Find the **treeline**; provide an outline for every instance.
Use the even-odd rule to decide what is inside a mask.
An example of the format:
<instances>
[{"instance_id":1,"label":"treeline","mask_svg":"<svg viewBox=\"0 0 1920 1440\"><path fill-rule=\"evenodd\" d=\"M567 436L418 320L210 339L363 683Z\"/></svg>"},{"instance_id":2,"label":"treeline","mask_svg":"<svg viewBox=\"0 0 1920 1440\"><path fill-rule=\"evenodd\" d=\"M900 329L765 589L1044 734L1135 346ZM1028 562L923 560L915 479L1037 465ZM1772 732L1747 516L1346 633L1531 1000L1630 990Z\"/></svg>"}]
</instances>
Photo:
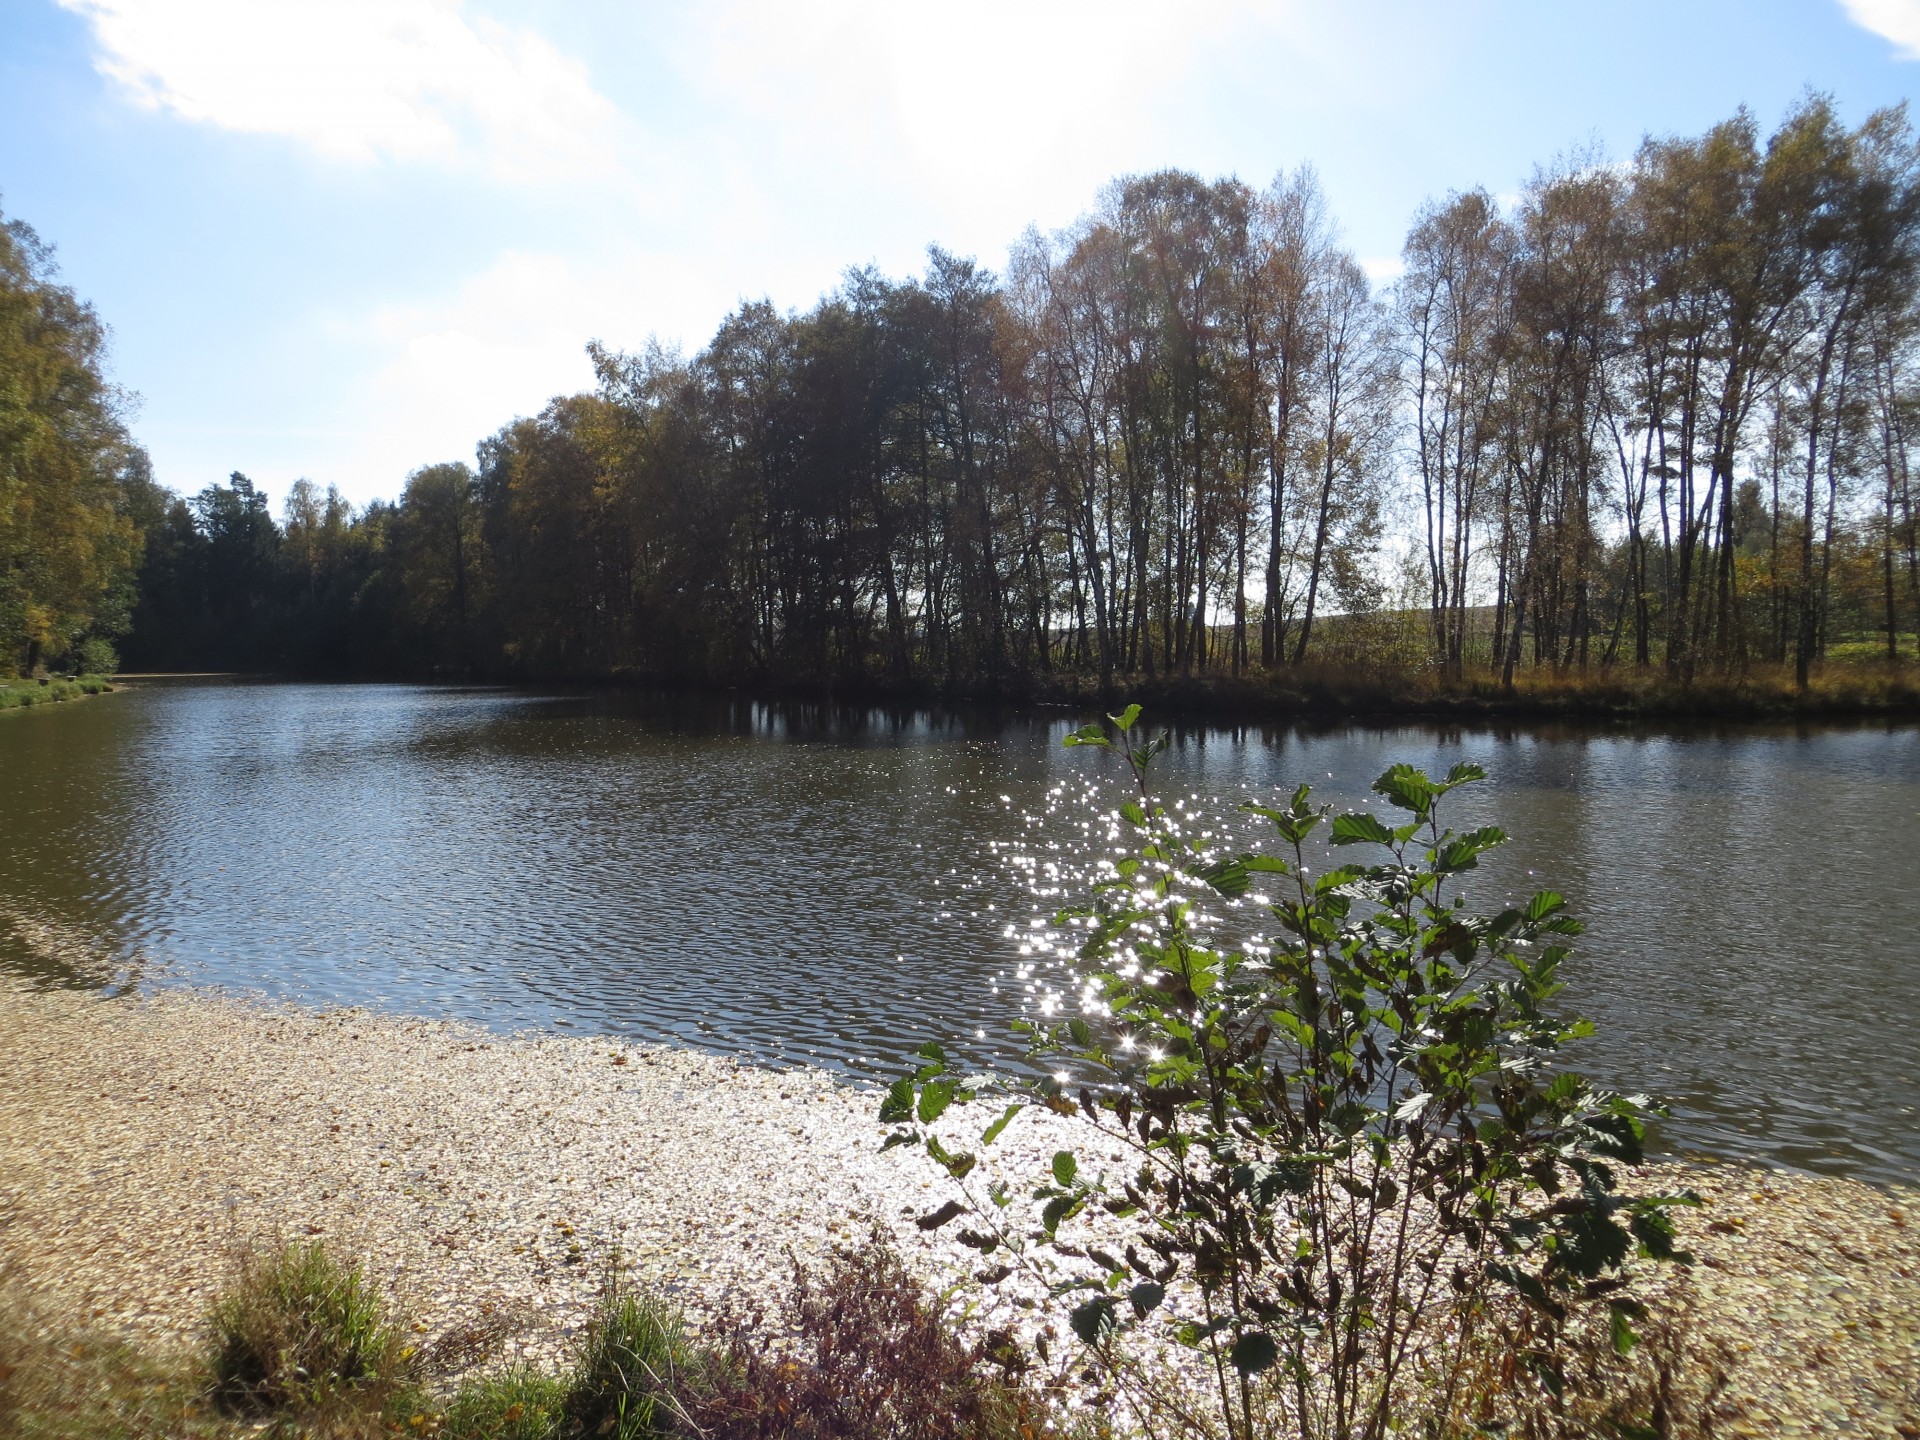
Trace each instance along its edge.
<instances>
[{"instance_id":1,"label":"treeline","mask_svg":"<svg viewBox=\"0 0 1920 1440\"><path fill-rule=\"evenodd\" d=\"M0 664L30 673L50 659L112 661L106 638L127 629L134 599L133 568L139 556L139 532L130 514L129 495L144 479L144 458L123 427L123 400L103 378L101 360L106 333L94 312L57 281L51 251L24 222L0 225Z\"/></svg>"},{"instance_id":2,"label":"treeline","mask_svg":"<svg viewBox=\"0 0 1920 1440\"><path fill-rule=\"evenodd\" d=\"M1800 684L1836 635L1879 625L1890 658L1920 605L1908 444L1915 420L1915 271L1920 209L1914 136L1902 109L1878 113L1850 133L1821 99L1802 105L1763 146L1744 114L1695 140L1648 141L1625 172L1589 165L1536 176L1511 221L1497 217L1481 196L1464 196L1419 217L1393 305L1422 511L1434 649L1448 666L1463 664L1469 606L1492 592L1492 661L1509 679L1520 660L1563 666L1628 657L1691 678L1697 665L1735 671L1755 660L1794 663Z\"/></svg>"},{"instance_id":3,"label":"treeline","mask_svg":"<svg viewBox=\"0 0 1920 1440\"><path fill-rule=\"evenodd\" d=\"M146 550L127 658L155 666L594 677L633 674L732 682L1019 691L1061 672L1099 681L1364 665L1513 678L1517 670L1663 669L1680 682L1774 665L1810 670L1831 654L1913 655L1920 597L1908 440L1920 422L1920 149L1902 109L1849 129L1815 97L1766 138L1744 113L1696 138L1650 140L1623 166L1579 158L1539 172L1510 207L1477 190L1428 206L1414 221L1397 281L1379 291L1340 241L1311 171L1263 189L1171 172L1121 180L1064 233L1022 237L1002 277L938 250L914 280L857 271L805 314L742 305L696 356L591 348L600 382L485 440L476 463L418 470L397 502L356 509L302 481L278 522L242 476L187 501L141 492Z\"/></svg>"}]
</instances>

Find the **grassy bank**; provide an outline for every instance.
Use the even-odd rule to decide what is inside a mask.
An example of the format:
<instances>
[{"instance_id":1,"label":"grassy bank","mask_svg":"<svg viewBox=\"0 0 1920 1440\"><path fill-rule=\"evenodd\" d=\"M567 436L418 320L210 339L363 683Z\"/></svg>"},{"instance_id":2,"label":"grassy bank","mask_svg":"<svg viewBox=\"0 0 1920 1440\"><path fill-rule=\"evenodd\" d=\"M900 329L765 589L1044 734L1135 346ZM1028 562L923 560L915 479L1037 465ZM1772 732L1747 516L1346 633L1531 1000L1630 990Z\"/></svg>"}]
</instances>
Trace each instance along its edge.
<instances>
[{"instance_id":1,"label":"grassy bank","mask_svg":"<svg viewBox=\"0 0 1920 1440\"><path fill-rule=\"evenodd\" d=\"M812 1267L789 1260L790 1283L776 1302L732 1307L696 1329L672 1301L634 1286L615 1253L606 1257L592 1309L567 1350L543 1363L506 1358L515 1317L463 1296L457 1322L429 1328L373 1279L374 1266L313 1239L240 1249L187 1344L144 1346L23 1283L0 1230L0 1434L11 1440L236 1440L259 1436L343 1440L404 1436L460 1440L922 1440L1220 1440L1189 1399L1205 1375L1171 1368L1160 1353L1108 1358L1154 1378L1144 1403L1125 1408L1094 1384L1082 1353L1051 1329L989 1328L920 1278L881 1226ZM1837 1429L1907 1438L1916 1428L1900 1417L1904 1371L1882 1376L1884 1409L1867 1415L1842 1401L1854 1377L1832 1374L1827 1389L1784 1406L1742 1395L1741 1371L1766 1362L1776 1340L1761 1309L1733 1321L1703 1311L1696 1282L1684 1271L1654 1288L1633 1352L1622 1354L1597 1322L1570 1333L1564 1388L1551 1393L1532 1381L1499 1340L1473 1339L1462 1386L1440 1418L1425 1409L1418 1431L1433 1440L1478 1440L1511 1433L1537 1440L1707 1440L1722 1435L1816 1436ZM1737 1237L1768 1222L1727 1209L1707 1233ZM1849 1320L1816 1346L1811 1368L1833 1368L1835 1348L1859 1322ZM1700 1259L1714 1271L1727 1268L1724 1244ZM1270 1433L1294 1433L1278 1414Z\"/></svg>"},{"instance_id":2,"label":"grassy bank","mask_svg":"<svg viewBox=\"0 0 1920 1440\"><path fill-rule=\"evenodd\" d=\"M83 697L109 692L115 688L110 679L96 675L84 675L76 677L51 677L0 681L0 710L64 702Z\"/></svg>"},{"instance_id":3,"label":"grassy bank","mask_svg":"<svg viewBox=\"0 0 1920 1440\"><path fill-rule=\"evenodd\" d=\"M438 1436L445 1440L666 1440L772 1440L775 1436L848 1440L1058 1440L1106 1433L1097 1412L1073 1406L1006 1335L965 1336L878 1230L862 1243L839 1248L821 1269L799 1269L778 1307L737 1313L697 1338L673 1305L633 1288L610 1266L588 1325L560 1364L501 1364L506 1321L482 1310L430 1342L361 1263L311 1241L243 1254L229 1282L205 1314L195 1345L157 1353L78 1323L13 1281L0 1280L0 1433L21 1440L231 1440L263 1434L354 1440L387 1435Z\"/></svg>"},{"instance_id":4,"label":"grassy bank","mask_svg":"<svg viewBox=\"0 0 1920 1440\"><path fill-rule=\"evenodd\" d=\"M1433 669L1316 665L1242 675L1132 677L1120 689L1158 715L1249 720L1395 720L1413 718L1441 721L1773 721L1920 718L1920 667L1861 662L1823 666L1801 692L1790 667L1764 667L1729 675L1700 675L1686 683L1659 670L1520 671L1510 689L1490 673L1474 672L1455 678ZM1103 702L1098 682L1083 676L1052 676L1036 680L1030 698L1038 701L1092 706Z\"/></svg>"},{"instance_id":5,"label":"grassy bank","mask_svg":"<svg viewBox=\"0 0 1920 1440\"><path fill-rule=\"evenodd\" d=\"M1510 688L1483 668L1455 677L1430 667L1362 662L1311 662L1268 672L1118 675L1104 688L1097 674L1066 671L1012 672L992 681L948 685L926 678L900 680L864 675L758 676L727 684L651 672L541 676L529 673L463 674L462 679L508 684L558 683L750 696L766 700L912 707L960 703L1066 706L1091 714L1118 709L1124 701L1140 701L1156 718L1257 723L1326 723L1424 720L1442 723L1621 723L1910 721L1920 719L1920 666L1911 660L1831 662L1815 670L1805 691L1799 690L1791 667L1758 666L1729 675L1701 673L1688 682L1659 669L1520 670Z\"/></svg>"},{"instance_id":6,"label":"grassy bank","mask_svg":"<svg viewBox=\"0 0 1920 1440\"><path fill-rule=\"evenodd\" d=\"M610 1262L589 1320L566 1355L546 1366L502 1361L508 1319L481 1308L430 1340L358 1260L305 1240L242 1253L189 1345L158 1353L87 1325L0 1274L0 1432L14 1440L232 1440L263 1435L328 1440L407 1436L462 1440L1109 1440L1118 1435L1217 1440L1186 1396L1205 1377L1161 1371L1144 1407L1122 1408L1087 1384L1071 1346L972 1324L917 1277L879 1228L814 1269L798 1265L777 1305L732 1311L698 1334L671 1302L634 1288ZM1673 1299L1644 1328L1638 1355L1621 1356L1599 1331L1574 1337L1566 1389L1551 1395L1526 1379L1499 1345L1476 1344L1468 1379L1432 1440L1521 1433L1537 1440L1651 1436L1661 1440L1708 1440L1732 1414L1722 1404L1741 1337L1697 1333L1681 1300ZM1133 1363L1158 1369L1161 1358L1141 1355Z\"/></svg>"}]
</instances>

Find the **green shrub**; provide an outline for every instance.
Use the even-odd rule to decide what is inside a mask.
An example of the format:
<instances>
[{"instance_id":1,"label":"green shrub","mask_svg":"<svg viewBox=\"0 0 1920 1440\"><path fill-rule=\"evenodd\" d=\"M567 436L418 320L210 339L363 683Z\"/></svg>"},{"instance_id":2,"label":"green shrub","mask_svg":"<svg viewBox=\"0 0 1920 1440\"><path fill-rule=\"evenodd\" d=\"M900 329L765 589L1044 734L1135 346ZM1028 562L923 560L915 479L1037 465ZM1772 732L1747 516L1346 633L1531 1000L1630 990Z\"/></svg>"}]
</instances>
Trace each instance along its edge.
<instances>
[{"instance_id":1,"label":"green shrub","mask_svg":"<svg viewBox=\"0 0 1920 1440\"><path fill-rule=\"evenodd\" d=\"M1286 1430L1311 1440L1376 1440L1395 1427L1451 1424L1468 1367L1490 1345L1529 1391L1556 1401L1567 1385L1562 1342L1570 1321L1598 1308L1614 1347L1630 1351L1641 1310L1626 1289L1631 1257L1672 1258L1670 1208L1692 1196L1620 1196L1614 1166L1639 1161L1648 1101L1603 1092L1555 1065L1556 1051L1591 1028L1557 1015L1558 970L1579 927L1553 891L1487 917L1466 910L1461 879L1507 837L1494 826L1456 834L1437 818L1446 794L1485 775L1462 764L1441 780L1395 765L1372 787L1401 815L1331 814L1302 785L1285 807L1247 805L1278 833L1277 854L1224 853L1192 812L1171 813L1152 798L1148 768L1167 738L1135 745L1136 706L1066 742L1115 750L1126 758L1139 790L1113 817L1136 841L1088 905L1056 919L1082 931L1081 1013L1060 1023L1025 1023L1038 1082L993 1087L1008 1104L978 1140L987 1145L1029 1107L1068 1116L1133 1157L1121 1174L1091 1173L1073 1149L1059 1149L1024 1215L1011 1188L970 1183L978 1157L937 1126L951 1107L976 1098L936 1044L882 1104L891 1144L921 1145L958 1183L961 1196L923 1219L924 1229L967 1217L961 1239L992 1259L993 1277L1023 1271L1072 1303L1071 1327L1116 1384L1143 1384L1121 1343L1143 1326L1194 1352L1211 1389L1209 1430L1238 1440ZM1222 911L1240 899L1262 904L1278 931L1228 944ZM1386 858L1357 864L1309 847L1319 833L1334 850L1370 846Z\"/></svg>"},{"instance_id":2,"label":"green shrub","mask_svg":"<svg viewBox=\"0 0 1920 1440\"><path fill-rule=\"evenodd\" d=\"M82 641L68 657L78 674L94 676L110 675L116 672L119 666L119 657L114 646L105 638L94 636Z\"/></svg>"},{"instance_id":3,"label":"green shrub","mask_svg":"<svg viewBox=\"0 0 1920 1440\"><path fill-rule=\"evenodd\" d=\"M400 1333L359 1263L342 1263L317 1242L289 1244L269 1254L244 1256L236 1283L216 1301L209 1319L208 1366L213 1398L222 1408L243 1413L309 1412L345 1405L376 1411L405 1379L406 1358Z\"/></svg>"},{"instance_id":4,"label":"green shrub","mask_svg":"<svg viewBox=\"0 0 1920 1440\"><path fill-rule=\"evenodd\" d=\"M46 677L33 681L0 682L0 709L64 702L82 695L91 695L112 691L112 682L95 675L84 675L73 679Z\"/></svg>"}]
</instances>

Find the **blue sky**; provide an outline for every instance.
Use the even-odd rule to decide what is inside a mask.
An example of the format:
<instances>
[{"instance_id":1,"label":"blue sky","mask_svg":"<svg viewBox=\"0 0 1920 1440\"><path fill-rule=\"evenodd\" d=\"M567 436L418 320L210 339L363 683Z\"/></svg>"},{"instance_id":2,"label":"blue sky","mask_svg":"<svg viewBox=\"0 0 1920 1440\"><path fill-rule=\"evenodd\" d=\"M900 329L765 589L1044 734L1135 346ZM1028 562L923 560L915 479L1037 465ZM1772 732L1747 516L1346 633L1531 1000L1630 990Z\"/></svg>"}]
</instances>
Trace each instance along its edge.
<instances>
[{"instance_id":1,"label":"blue sky","mask_svg":"<svg viewBox=\"0 0 1920 1440\"><path fill-rule=\"evenodd\" d=\"M591 379L582 348L589 337L632 348L654 335L692 351L743 297L804 308L853 263L911 274L932 242L998 266L1023 227L1067 224L1111 176L1173 165L1260 183L1304 161L1316 166L1350 246L1376 276L1389 276L1410 216L1424 200L1475 185L1511 193L1535 166L1582 145L1625 158L1645 133L1695 133L1746 104L1769 126L1809 87L1834 94L1849 122L1911 95L1920 76L1920 0L1675 0L1574 5L1551 0L1350 0L1342 4L1013 0L937 5L898 0L517 3L510 0L7 0L0 4L0 207L56 245L65 277L112 326L114 377L142 397L134 426L163 482L188 493L239 468L277 494L302 474L360 501L396 494L410 468L470 456L479 438Z\"/></svg>"}]
</instances>

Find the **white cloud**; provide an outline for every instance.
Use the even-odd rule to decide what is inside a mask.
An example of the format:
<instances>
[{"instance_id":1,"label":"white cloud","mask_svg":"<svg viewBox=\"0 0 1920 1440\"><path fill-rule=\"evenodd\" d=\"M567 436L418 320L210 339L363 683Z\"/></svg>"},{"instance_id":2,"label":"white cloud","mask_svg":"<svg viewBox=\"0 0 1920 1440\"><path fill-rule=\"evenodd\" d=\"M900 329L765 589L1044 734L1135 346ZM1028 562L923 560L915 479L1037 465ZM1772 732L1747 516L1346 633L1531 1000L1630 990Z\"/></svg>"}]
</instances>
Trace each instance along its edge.
<instances>
[{"instance_id":1,"label":"white cloud","mask_svg":"<svg viewBox=\"0 0 1920 1440\"><path fill-rule=\"evenodd\" d=\"M337 312L320 317L320 326L335 343L367 360L337 403L342 420L339 442L315 478L337 479L357 499L398 493L403 475L422 465L472 457L475 444L515 418L536 413L554 396L592 389L594 380L584 346L593 337L619 348L637 348L657 329L668 339L690 329L702 341L717 297L708 262L634 253L581 259L547 252L508 251L443 294L357 312Z\"/></svg>"},{"instance_id":2,"label":"white cloud","mask_svg":"<svg viewBox=\"0 0 1920 1440\"><path fill-rule=\"evenodd\" d=\"M510 178L576 174L605 168L616 111L594 88L584 67L535 34L462 15L460 0L59 0L90 21L99 47L98 67L144 105L231 130L288 137L334 159L361 164L382 158L413 162L472 164Z\"/></svg>"},{"instance_id":3,"label":"white cloud","mask_svg":"<svg viewBox=\"0 0 1920 1440\"><path fill-rule=\"evenodd\" d=\"M1856 24L1892 42L1896 57L1905 60L1920 60L1920 0L1842 0L1845 10Z\"/></svg>"},{"instance_id":4,"label":"white cloud","mask_svg":"<svg viewBox=\"0 0 1920 1440\"><path fill-rule=\"evenodd\" d=\"M197 405L246 390L248 426L196 439L182 423L152 426L157 455L182 477L239 466L278 490L296 475L337 482L357 500L393 494L412 467L470 455L476 440L592 380L582 347L590 336L634 348L653 330L696 351L739 297L769 295L779 306L807 306L848 265L873 260L893 275L917 269L930 240L992 264L1027 223L1064 224L1113 176L1177 163L1208 168L1211 93L1249 82L1252 52L1266 56L1255 79L1286 71L1268 52L1309 55L1328 49L1330 21L1299 0L1192 0L1177 12L1146 0L974 0L964 8L910 0L674 0L550 11L538 0L57 0L91 22L100 70L147 107L232 131L277 136L350 164L402 162L554 183L495 238L482 225L463 232L438 283L410 291L385 285L386 304L339 299L323 314L292 301L275 315L273 337L229 344L239 374L191 387ZM1299 158L1278 97L1261 105L1252 182ZM288 248L288 296L300 294L300 264L327 265L325 254ZM228 333L257 335L263 316L233 316ZM572 55L592 55L604 94Z\"/></svg>"},{"instance_id":5,"label":"white cloud","mask_svg":"<svg viewBox=\"0 0 1920 1440\"><path fill-rule=\"evenodd\" d=\"M622 161L648 172L645 184L580 228L577 242L502 252L471 273L405 302L331 312L319 322L332 345L361 362L336 402L337 441L317 449L306 468L359 498L394 493L413 467L472 455L474 442L559 395L592 387L586 340L634 349L655 332L693 352L738 298L769 293L780 306L807 306L846 266L881 248L888 269L916 268L927 239L991 253L1048 208L1085 206L1096 188L1149 144L1175 73L1198 55L1214 24L1240 0L1202 0L1199 13L1178 24L1145 0L1120 0L1089 26L1086 6L1055 0L986 0L966 13L870 0L827 0L805 7L764 0L726 0L644 25L644 39L695 97L671 147L628 148Z\"/></svg>"},{"instance_id":6,"label":"white cloud","mask_svg":"<svg viewBox=\"0 0 1920 1440\"><path fill-rule=\"evenodd\" d=\"M1388 285L1397 280L1405 272L1406 266L1403 256L1394 255L1390 256L1360 256L1358 263L1370 282L1376 287Z\"/></svg>"},{"instance_id":7,"label":"white cloud","mask_svg":"<svg viewBox=\"0 0 1920 1440\"><path fill-rule=\"evenodd\" d=\"M555 254L508 252L446 295L325 318L325 328L370 357L343 397L351 435L334 460L345 489L359 497L398 493L402 476L424 464L472 458L475 443L516 417L536 413L553 395L591 388L592 378L583 343L598 330L592 315L612 298L601 289L612 279Z\"/></svg>"},{"instance_id":8,"label":"white cloud","mask_svg":"<svg viewBox=\"0 0 1920 1440\"><path fill-rule=\"evenodd\" d=\"M865 187L907 197L968 233L938 237L964 247L989 234L1004 243L1031 221L1088 203L1096 187L1117 173L1181 161L1196 70L1234 34L1271 26L1301 30L1293 1L1195 0L1175 9L1147 0L978 0L963 7L896 0L824 0L804 6L777 0L715 0L690 20L674 48L682 76L713 112L729 115L733 134L753 134L753 154L736 152L741 170L776 168L855 198Z\"/></svg>"},{"instance_id":9,"label":"white cloud","mask_svg":"<svg viewBox=\"0 0 1920 1440\"><path fill-rule=\"evenodd\" d=\"M343 324L372 343L385 361L363 381L372 430L406 434L420 427L422 452L399 463L400 469L469 451L474 441L516 416L532 413L557 391L586 388L593 383L582 345L592 330L591 310L612 297L593 294L605 277L586 278L579 265L559 255L509 251L443 299L383 306Z\"/></svg>"}]
</instances>

